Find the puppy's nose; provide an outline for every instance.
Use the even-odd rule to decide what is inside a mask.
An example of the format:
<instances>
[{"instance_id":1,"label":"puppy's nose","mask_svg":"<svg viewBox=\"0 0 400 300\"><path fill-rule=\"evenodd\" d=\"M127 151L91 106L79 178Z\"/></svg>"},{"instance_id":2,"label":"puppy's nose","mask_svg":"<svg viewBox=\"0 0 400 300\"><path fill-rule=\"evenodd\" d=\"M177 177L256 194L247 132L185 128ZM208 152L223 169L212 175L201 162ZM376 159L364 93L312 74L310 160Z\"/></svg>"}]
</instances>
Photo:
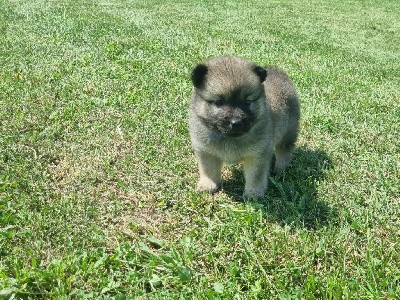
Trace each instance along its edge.
<instances>
[{"instance_id":1,"label":"puppy's nose","mask_svg":"<svg viewBox=\"0 0 400 300\"><path fill-rule=\"evenodd\" d=\"M244 126L244 122L242 118L232 118L230 122L230 124L231 128L235 130L240 129Z\"/></svg>"}]
</instances>

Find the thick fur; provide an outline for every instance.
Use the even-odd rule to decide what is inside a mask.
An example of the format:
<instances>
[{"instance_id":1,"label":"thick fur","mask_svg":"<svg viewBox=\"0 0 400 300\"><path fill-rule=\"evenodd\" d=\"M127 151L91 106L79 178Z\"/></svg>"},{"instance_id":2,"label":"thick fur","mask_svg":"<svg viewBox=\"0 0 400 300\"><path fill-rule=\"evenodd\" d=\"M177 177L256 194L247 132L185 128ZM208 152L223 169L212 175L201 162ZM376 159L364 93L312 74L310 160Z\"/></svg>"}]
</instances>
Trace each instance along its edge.
<instances>
[{"instance_id":1,"label":"thick fur","mask_svg":"<svg viewBox=\"0 0 400 300\"><path fill-rule=\"evenodd\" d=\"M216 192L221 186L221 170L224 163L234 163L243 162L245 181L244 197L259 198L264 196L267 187L271 161L274 153L276 158L274 172L279 173L289 164L298 134L300 110L297 94L293 83L283 71L275 68L264 68L253 64L247 60L233 56L221 56L209 60L196 66L192 73L192 81L194 86L189 113L189 125L191 139L199 167L200 177L197 189L210 192Z\"/></svg>"}]
</instances>

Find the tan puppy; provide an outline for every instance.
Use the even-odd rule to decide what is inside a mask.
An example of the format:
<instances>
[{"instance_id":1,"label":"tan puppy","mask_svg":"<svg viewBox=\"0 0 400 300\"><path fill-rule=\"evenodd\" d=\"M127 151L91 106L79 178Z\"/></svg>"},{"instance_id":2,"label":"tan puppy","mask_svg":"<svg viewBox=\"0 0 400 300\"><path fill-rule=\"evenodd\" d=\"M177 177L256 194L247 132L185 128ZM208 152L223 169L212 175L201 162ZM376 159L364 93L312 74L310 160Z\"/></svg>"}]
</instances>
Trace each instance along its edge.
<instances>
[{"instance_id":1,"label":"tan puppy","mask_svg":"<svg viewBox=\"0 0 400 300\"><path fill-rule=\"evenodd\" d=\"M282 70L257 66L246 60L235 56L224 56L213 58L196 66L192 73L192 81L194 86L189 113L189 125L191 139L199 167L200 177L197 189L214 193L221 187L221 171L223 163L232 163L243 162L245 181L244 197L262 198L267 188L270 165L274 152L276 159L274 170L278 174L289 164L298 134L300 111L298 99L294 85L286 74Z\"/></svg>"}]
</instances>

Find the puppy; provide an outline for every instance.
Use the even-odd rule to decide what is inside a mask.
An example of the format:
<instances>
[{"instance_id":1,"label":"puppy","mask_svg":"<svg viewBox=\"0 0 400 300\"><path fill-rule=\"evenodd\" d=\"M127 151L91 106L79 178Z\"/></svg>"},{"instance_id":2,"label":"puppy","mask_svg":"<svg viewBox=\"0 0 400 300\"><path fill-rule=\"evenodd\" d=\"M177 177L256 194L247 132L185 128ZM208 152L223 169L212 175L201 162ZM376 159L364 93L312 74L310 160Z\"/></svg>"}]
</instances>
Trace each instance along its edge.
<instances>
[{"instance_id":1,"label":"puppy","mask_svg":"<svg viewBox=\"0 0 400 300\"><path fill-rule=\"evenodd\" d=\"M272 158L275 153L275 159L274 173L280 173L289 164L298 134L299 128L300 108L297 93L291 80L282 70L275 68L265 68L254 64L244 59L233 56L223 56L210 59L194 68L191 77L194 86L189 111L189 128L191 140L198 163L200 177L197 186L199 190L213 193L219 190L221 186L221 170L224 162L229 164L243 162L245 182L244 197L261 198L265 195Z\"/></svg>"}]
</instances>

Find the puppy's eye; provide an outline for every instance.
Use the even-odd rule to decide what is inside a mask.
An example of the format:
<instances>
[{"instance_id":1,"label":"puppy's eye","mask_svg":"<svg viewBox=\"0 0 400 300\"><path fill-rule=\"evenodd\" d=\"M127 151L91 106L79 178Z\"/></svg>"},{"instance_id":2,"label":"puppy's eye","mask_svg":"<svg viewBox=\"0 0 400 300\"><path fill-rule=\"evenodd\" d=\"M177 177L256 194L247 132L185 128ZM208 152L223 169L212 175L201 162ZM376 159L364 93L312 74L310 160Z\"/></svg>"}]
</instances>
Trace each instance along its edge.
<instances>
[{"instance_id":1,"label":"puppy's eye","mask_svg":"<svg viewBox=\"0 0 400 300\"><path fill-rule=\"evenodd\" d=\"M249 105L256 102L258 100L256 99L249 99L249 98L245 100L246 104Z\"/></svg>"},{"instance_id":2,"label":"puppy's eye","mask_svg":"<svg viewBox=\"0 0 400 300\"><path fill-rule=\"evenodd\" d=\"M214 105L218 107L224 106L222 105L224 104L223 100L216 100L218 101L214 101Z\"/></svg>"},{"instance_id":3,"label":"puppy's eye","mask_svg":"<svg viewBox=\"0 0 400 300\"><path fill-rule=\"evenodd\" d=\"M262 97L262 95L258 94L251 94L253 95L249 95L245 97L245 100L247 104L257 103Z\"/></svg>"}]
</instances>

